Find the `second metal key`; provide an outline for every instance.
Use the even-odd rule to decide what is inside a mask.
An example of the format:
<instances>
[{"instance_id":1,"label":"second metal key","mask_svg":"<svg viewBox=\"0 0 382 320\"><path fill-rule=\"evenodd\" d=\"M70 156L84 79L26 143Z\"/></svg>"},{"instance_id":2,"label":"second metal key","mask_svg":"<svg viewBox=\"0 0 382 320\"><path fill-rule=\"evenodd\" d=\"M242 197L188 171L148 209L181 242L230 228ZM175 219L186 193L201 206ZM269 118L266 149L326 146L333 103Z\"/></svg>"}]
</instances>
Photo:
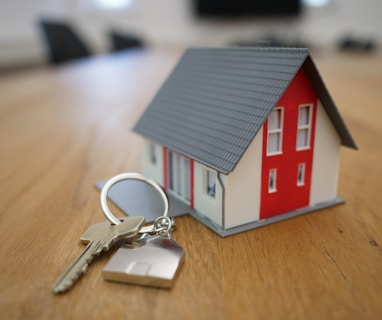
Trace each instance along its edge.
<instances>
[{"instance_id":1,"label":"second metal key","mask_svg":"<svg viewBox=\"0 0 382 320\"><path fill-rule=\"evenodd\" d=\"M87 245L83 252L81 254L63 274L56 282L53 288L54 293L60 293L69 289L75 282L81 274L85 272L89 264L95 256L100 254L103 251L109 250L112 245L119 240L132 238L136 236L145 222L144 217L127 217L119 225L112 225L108 220L94 225L87 229L85 233L80 237L81 241Z\"/></svg>"}]
</instances>

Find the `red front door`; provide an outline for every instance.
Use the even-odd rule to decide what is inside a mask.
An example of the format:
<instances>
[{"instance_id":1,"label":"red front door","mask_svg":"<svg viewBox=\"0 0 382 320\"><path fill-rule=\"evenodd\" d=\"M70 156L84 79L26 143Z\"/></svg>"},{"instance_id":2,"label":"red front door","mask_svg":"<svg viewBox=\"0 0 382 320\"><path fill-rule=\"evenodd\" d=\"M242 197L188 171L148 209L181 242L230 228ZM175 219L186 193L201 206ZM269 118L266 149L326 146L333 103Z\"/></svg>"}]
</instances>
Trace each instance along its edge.
<instances>
[{"instance_id":1,"label":"red front door","mask_svg":"<svg viewBox=\"0 0 382 320\"><path fill-rule=\"evenodd\" d=\"M264 124L263 139L262 173L261 190L260 218L264 219L309 205L314 142L317 102L317 96L304 72L301 68L284 94L271 113L268 119Z\"/></svg>"}]
</instances>

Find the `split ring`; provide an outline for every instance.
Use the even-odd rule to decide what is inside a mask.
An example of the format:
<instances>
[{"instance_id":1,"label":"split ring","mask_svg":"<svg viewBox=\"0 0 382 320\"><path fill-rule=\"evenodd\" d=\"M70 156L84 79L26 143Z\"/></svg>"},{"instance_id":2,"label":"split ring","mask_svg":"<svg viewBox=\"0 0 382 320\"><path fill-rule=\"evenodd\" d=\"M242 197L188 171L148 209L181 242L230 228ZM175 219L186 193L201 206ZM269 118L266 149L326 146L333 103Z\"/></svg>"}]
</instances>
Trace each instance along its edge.
<instances>
[{"instance_id":1,"label":"split ring","mask_svg":"<svg viewBox=\"0 0 382 320\"><path fill-rule=\"evenodd\" d=\"M117 183L124 180L136 180L141 181L149 185L155 189L160 195L162 199L164 204L164 208L163 217L168 217L169 211L169 201L168 196L161 186L153 180L148 178L141 174L137 173L123 173L113 177L109 180L106 183L103 187L101 191L100 200L100 204L103 212L106 217L112 224L117 225L121 223L121 221L115 217L108 207L107 200L107 196L112 186Z\"/></svg>"}]
</instances>

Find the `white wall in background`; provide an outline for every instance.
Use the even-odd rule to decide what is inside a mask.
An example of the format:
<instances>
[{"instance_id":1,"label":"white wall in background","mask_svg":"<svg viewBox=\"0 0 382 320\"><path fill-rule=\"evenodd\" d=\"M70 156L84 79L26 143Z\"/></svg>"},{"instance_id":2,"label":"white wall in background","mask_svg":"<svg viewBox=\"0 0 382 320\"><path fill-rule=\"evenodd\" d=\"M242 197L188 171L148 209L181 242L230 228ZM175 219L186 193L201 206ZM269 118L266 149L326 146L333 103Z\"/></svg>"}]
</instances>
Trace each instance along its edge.
<instances>
[{"instance_id":1,"label":"white wall in background","mask_svg":"<svg viewBox=\"0 0 382 320\"><path fill-rule=\"evenodd\" d=\"M58 16L73 21L79 30L89 41L95 53L102 53L107 51L107 43L106 32L111 26L124 30L134 32L142 36L151 46L216 46L226 45L238 40L255 40L262 36L273 34L289 39L301 38L317 45L333 44L340 36L347 32L351 32L356 35L373 37L382 43L382 0L330 0L326 7L306 7L303 16L297 20L258 19L204 20L199 20L194 17L191 11L191 0L131 0L130 5L118 10L102 10L95 5L107 0L0 0L0 67L8 65L44 61L44 51L36 23L39 16ZM127 0L112 0L117 2Z\"/></svg>"}]
</instances>

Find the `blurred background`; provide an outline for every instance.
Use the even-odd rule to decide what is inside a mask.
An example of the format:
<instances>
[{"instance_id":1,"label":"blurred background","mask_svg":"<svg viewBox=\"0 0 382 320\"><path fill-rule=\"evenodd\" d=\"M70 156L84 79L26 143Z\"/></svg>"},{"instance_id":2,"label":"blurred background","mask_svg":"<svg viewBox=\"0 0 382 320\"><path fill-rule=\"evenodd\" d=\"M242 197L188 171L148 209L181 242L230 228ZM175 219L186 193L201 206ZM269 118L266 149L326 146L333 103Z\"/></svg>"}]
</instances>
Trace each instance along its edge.
<instances>
[{"instance_id":1,"label":"blurred background","mask_svg":"<svg viewBox=\"0 0 382 320\"><path fill-rule=\"evenodd\" d=\"M382 42L382 0L189 0L0 0L0 72L40 65L48 63L58 64L77 57L105 54L123 49L139 47L156 48L179 48L191 46L223 46L236 45L249 46L264 43L283 46L307 46L314 50L321 50L331 48L364 52L375 51ZM57 53L57 34L61 37L58 44L69 43L74 49L68 56L60 57Z\"/></svg>"}]
</instances>

